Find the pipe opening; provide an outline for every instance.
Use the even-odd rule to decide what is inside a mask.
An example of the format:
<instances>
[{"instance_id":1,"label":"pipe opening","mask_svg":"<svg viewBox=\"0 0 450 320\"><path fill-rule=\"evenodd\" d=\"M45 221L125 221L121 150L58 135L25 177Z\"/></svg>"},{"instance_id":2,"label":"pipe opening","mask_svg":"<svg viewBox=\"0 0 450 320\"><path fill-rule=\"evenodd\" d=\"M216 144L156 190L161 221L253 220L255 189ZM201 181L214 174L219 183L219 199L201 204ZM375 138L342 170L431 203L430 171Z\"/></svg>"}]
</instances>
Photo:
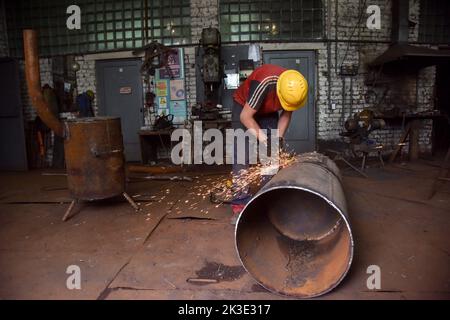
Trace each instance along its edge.
<instances>
[{"instance_id":1,"label":"pipe opening","mask_svg":"<svg viewBox=\"0 0 450 320\"><path fill-rule=\"evenodd\" d=\"M239 219L236 231L236 243L239 256L245 268L260 284L272 291L287 295L304 298L321 295L333 289L344 277L349 267L352 257L353 248L350 231L341 213L330 203L317 194L298 188L275 187L255 197L242 213Z\"/></svg>"}]
</instances>

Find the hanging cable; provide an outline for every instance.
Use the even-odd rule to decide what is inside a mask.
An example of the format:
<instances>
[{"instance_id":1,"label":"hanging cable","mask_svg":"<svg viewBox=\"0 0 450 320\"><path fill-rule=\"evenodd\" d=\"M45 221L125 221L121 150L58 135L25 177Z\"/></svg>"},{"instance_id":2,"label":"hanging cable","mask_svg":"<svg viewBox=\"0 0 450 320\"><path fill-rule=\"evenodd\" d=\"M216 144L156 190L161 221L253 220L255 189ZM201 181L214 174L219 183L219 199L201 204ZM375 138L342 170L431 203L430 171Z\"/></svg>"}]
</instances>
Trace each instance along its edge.
<instances>
[{"instance_id":1,"label":"hanging cable","mask_svg":"<svg viewBox=\"0 0 450 320\"><path fill-rule=\"evenodd\" d=\"M364 16L364 12L363 8L365 8L367 1L368 0L364 0L364 2L362 6L360 6L359 11L359 15L357 23L354 26L348 40L351 40L357 28L359 27L362 20L363 14ZM339 66L339 70L341 68L347 56L349 50L350 44L350 42L348 42L347 45L344 55L343 60L342 58L341 62Z\"/></svg>"}]
</instances>

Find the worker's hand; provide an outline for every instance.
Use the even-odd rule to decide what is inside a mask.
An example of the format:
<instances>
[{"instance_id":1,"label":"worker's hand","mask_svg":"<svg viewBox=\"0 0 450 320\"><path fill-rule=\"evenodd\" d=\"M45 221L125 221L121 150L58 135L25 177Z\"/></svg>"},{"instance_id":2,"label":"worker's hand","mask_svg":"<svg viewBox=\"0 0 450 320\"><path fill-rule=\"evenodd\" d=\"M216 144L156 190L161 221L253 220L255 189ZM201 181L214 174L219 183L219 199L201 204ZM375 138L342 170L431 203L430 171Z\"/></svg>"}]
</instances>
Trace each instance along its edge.
<instances>
[{"instance_id":1,"label":"worker's hand","mask_svg":"<svg viewBox=\"0 0 450 320\"><path fill-rule=\"evenodd\" d=\"M262 166L260 175L261 174L263 176L273 176L279 171L280 167L278 164L270 164L269 162L269 164Z\"/></svg>"},{"instance_id":2,"label":"worker's hand","mask_svg":"<svg viewBox=\"0 0 450 320\"><path fill-rule=\"evenodd\" d=\"M269 146L268 145L268 139L266 135L264 135L261 131L260 134L258 134L257 138L260 144L264 146L265 147Z\"/></svg>"}]
</instances>

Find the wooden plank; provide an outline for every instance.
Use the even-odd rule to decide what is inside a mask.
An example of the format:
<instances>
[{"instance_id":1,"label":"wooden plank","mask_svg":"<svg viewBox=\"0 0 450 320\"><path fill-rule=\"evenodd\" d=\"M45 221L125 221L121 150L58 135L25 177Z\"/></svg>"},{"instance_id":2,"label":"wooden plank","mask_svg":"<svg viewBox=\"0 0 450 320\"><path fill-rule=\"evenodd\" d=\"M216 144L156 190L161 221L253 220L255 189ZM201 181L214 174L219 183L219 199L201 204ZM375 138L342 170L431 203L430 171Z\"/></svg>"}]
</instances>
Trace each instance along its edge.
<instances>
[{"instance_id":1,"label":"wooden plank","mask_svg":"<svg viewBox=\"0 0 450 320\"><path fill-rule=\"evenodd\" d=\"M395 159L397 155L401 150L403 148L403 144L404 144L410 132L411 127L410 124L408 124L397 145L396 148L389 158L389 162L392 163Z\"/></svg>"}]
</instances>

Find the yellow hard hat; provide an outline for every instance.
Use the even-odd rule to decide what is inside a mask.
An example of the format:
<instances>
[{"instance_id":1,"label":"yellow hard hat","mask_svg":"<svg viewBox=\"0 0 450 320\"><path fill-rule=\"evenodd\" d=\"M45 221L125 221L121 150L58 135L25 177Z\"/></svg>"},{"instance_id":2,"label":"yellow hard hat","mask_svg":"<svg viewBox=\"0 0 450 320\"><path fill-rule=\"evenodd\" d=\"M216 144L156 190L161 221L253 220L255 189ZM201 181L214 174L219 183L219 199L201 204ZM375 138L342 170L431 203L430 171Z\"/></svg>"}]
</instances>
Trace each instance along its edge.
<instances>
[{"instance_id":1,"label":"yellow hard hat","mask_svg":"<svg viewBox=\"0 0 450 320\"><path fill-rule=\"evenodd\" d=\"M277 84L277 95L284 110L289 111L294 111L304 106L306 102L307 98L308 88L308 84L306 80L303 75L299 72L295 70L285 70L279 77Z\"/></svg>"},{"instance_id":2,"label":"yellow hard hat","mask_svg":"<svg viewBox=\"0 0 450 320\"><path fill-rule=\"evenodd\" d=\"M86 93L92 100L95 96L94 92L91 90L87 90Z\"/></svg>"}]
</instances>

